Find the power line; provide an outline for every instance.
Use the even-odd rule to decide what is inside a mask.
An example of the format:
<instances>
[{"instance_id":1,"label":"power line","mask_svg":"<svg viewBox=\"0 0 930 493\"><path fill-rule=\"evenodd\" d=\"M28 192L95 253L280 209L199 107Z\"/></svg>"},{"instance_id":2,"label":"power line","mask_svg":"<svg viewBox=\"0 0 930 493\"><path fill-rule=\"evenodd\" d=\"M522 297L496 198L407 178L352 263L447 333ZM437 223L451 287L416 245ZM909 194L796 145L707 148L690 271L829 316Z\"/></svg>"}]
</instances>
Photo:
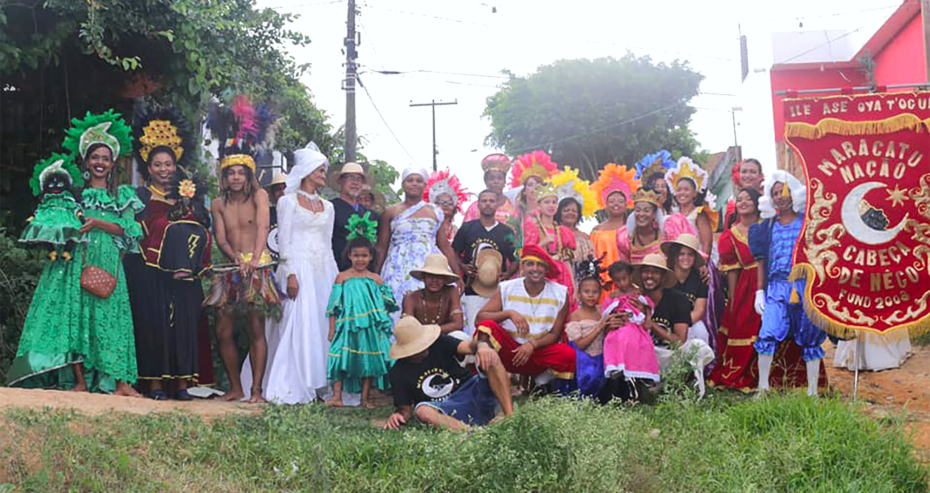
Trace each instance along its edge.
<instances>
[{"instance_id":1,"label":"power line","mask_svg":"<svg viewBox=\"0 0 930 493\"><path fill-rule=\"evenodd\" d=\"M818 49L831 44L836 41L840 40L857 32L867 26L863 25L856 29L848 32L837 37L832 39L829 39L825 42L815 46L811 48L801 52L787 59L774 62L777 64L782 64L790 62L800 57L810 53Z\"/></svg>"},{"instance_id":2,"label":"power line","mask_svg":"<svg viewBox=\"0 0 930 493\"><path fill-rule=\"evenodd\" d=\"M449 75L468 77L491 78L507 80L511 77L502 75L481 74L454 72L450 72L424 69L402 70L376 70L372 69L371 71L384 75L400 75L418 73Z\"/></svg>"},{"instance_id":3,"label":"power line","mask_svg":"<svg viewBox=\"0 0 930 493\"><path fill-rule=\"evenodd\" d=\"M553 145L573 140L609 130L624 125L634 123L640 120L669 110L681 105L686 104L686 101L680 101L669 105L628 119L587 132L578 134L544 143L512 151L513 154L540 149L546 149Z\"/></svg>"},{"instance_id":4,"label":"power line","mask_svg":"<svg viewBox=\"0 0 930 493\"><path fill-rule=\"evenodd\" d=\"M790 17L786 17L771 19L767 19L768 22L791 21L837 17L852 15L877 11L886 10L893 8L897 8L901 6L901 2L896 4L854 11L835 12L827 14L804 16Z\"/></svg>"},{"instance_id":5,"label":"power line","mask_svg":"<svg viewBox=\"0 0 930 493\"><path fill-rule=\"evenodd\" d=\"M400 147L416 165L418 164L416 160L403 144L401 142L380 111L367 89L366 85L362 83L361 79L356 74L356 79L358 83L363 89L375 110L385 126Z\"/></svg>"}]
</instances>

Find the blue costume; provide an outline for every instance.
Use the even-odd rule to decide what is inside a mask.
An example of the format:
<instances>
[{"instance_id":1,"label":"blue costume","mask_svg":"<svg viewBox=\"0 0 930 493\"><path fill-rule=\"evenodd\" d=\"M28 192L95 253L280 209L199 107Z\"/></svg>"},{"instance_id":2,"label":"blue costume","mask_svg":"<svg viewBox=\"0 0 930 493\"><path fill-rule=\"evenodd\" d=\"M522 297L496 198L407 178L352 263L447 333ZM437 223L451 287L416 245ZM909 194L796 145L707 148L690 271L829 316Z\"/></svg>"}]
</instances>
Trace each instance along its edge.
<instances>
[{"instance_id":1,"label":"blue costume","mask_svg":"<svg viewBox=\"0 0 930 493\"><path fill-rule=\"evenodd\" d=\"M806 283L805 278L789 282L788 278L792 269L793 250L798 242L804 218L798 216L794 221L786 225L780 224L776 218L769 218L759 224L754 224L750 227L748 237L750 250L755 258L763 262L766 274L765 299L765 307L758 339L754 346L758 354L774 354L780 342L791 336L802 350L802 356L805 361L821 360L825 354L821 346L827 335L812 323L806 314L800 301L794 303L790 302L792 289L796 290L799 296L803 296Z\"/></svg>"}]
</instances>

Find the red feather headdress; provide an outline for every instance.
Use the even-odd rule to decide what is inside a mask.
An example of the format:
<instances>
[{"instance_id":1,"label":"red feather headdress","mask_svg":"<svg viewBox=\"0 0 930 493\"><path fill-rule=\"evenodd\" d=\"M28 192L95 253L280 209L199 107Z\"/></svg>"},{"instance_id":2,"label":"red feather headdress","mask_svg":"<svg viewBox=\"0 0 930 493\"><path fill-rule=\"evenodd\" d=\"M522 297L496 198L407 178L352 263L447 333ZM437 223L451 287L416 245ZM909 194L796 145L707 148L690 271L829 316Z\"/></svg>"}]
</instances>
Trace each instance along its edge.
<instances>
[{"instance_id":1,"label":"red feather headdress","mask_svg":"<svg viewBox=\"0 0 930 493\"><path fill-rule=\"evenodd\" d=\"M424 193L424 200L429 203L433 203L440 195L447 194L451 197L457 210L461 212L464 204L468 201L468 193L456 176L447 169L431 174L427 181L426 187Z\"/></svg>"},{"instance_id":2,"label":"red feather headdress","mask_svg":"<svg viewBox=\"0 0 930 493\"><path fill-rule=\"evenodd\" d=\"M524 184L531 176L535 176L542 181L549 179L558 172L557 164L553 162L549 154L542 150L538 150L531 153L520 155L516 160L512 169L511 180L511 187L515 188Z\"/></svg>"}]
</instances>

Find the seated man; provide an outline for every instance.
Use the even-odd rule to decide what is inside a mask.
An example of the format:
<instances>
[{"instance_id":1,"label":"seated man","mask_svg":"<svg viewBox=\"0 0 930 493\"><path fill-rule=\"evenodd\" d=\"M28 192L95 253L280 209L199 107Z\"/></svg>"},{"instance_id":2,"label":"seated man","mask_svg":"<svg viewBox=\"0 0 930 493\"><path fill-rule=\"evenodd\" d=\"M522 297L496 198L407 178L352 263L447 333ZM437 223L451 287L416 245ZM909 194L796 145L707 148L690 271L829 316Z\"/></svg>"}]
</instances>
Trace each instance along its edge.
<instances>
[{"instance_id":1,"label":"seated man","mask_svg":"<svg viewBox=\"0 0 930 493\"><path fill-rule=\"evenodd\" d=\"M477 316L478 324L476 334L478 340L490 343L498 353L506 371L536 377L537 385L546 385L552 378L569 379L574 378L575 366L575 350L570 346L560 342L568 311L569 302L567 288L549 279L559 271L550 256L537 244L524 247L521 262L526 277L502 282L497 290Z\"/></svg>"},{"instance_id":2,"label":"seated man","mask_svg":"<svg viewBox=\"0 0 930 493\"><path fill-rule=\"evenodd\" d=\"M457 289L453 284L461 279L452 270L445 256L441 254L431 254L425 259L424 266L410 272L410 276L424 282L424 287L418 290L407 292L404 296L402 304L402 316L414 316L421 324L434 324L439 325L442 333L451 335L460 339L468 338L462 330L463 326L463 312Z\"/></svg>"},{"instance_id":3,"label":"seated man","mask_svg":"<svg viewBox=\"0 0 930 493\"><path fill-rule=\"evenodd\" d=\"M484 425L494 419L498 403L504 415L510 415L513 411L509 380L497 354L487 343L472 339L463 341L441 333L439 325L422 325L415 317L405 316L395 326L395 339L389 354L396 362L389 372L394 398L395 410L383 427L387 429L398 429L409 422L414 415L422 422L436 427L458 430L466 429L471 425ZM456 361L457 355L476 355L479 371L477 375L473 375Z\"/></svg>"}]
</instances>

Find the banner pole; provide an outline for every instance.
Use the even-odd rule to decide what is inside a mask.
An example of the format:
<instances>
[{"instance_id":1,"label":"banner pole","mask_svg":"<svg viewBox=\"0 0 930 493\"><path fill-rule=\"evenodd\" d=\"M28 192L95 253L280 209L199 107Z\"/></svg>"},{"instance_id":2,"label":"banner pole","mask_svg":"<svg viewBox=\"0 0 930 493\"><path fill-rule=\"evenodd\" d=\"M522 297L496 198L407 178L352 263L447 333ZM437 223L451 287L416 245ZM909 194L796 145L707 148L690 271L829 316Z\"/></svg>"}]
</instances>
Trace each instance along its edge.
<instances>
[{"instance_id":1,"label":"banner pole","mask_svg":"<svg viewBox=\"0 0 930 493\"><path fill-rule=\"evenodd\" d=\"M863 346L861 334L857 333L856 344L856 350L854 360L855 369L854 370L853 404L855 404L857 400L859 377L860 357Z\"/></svg>"}]
</instances>

